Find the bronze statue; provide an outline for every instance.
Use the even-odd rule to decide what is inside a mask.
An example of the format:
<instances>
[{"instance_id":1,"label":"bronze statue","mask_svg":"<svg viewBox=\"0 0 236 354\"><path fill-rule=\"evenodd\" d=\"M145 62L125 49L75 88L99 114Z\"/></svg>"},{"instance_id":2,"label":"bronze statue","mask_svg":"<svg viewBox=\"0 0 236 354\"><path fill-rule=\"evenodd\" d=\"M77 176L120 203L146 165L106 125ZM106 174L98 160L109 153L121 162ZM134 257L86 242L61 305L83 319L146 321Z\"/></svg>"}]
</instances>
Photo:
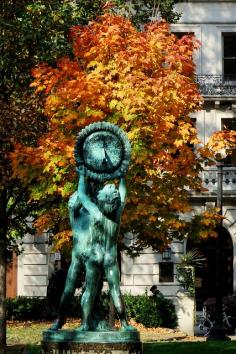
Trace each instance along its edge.
<instances>
[{"instance_id":1,"label":"bronze statue","mask_svg":"<svg viewBox=\"0 0 236 354\"><path fill-rule=\"evenodd\" d=\"M125 308L120 289L119 274L119 268L117 260L117 239L119 232L122 212L125 204L126 190L124 175L128 166L130 155L130 147L124 134L119 128L108 123L94 123L83 130L78 140L82 147L79 158L76 154L78 164L77 171L79 175L78 190L69 198L69 214L73 237L72 261L68 273L65 288L60 303L57 319L51 329L57 330L62 327L65 321L66 308L75 291L76 281L81 271L85 269L85 289L82 295L81 303L82 313L82 323L79 330L84 331L104 330L104 322L98 314L99 310L99 299L103 281L103 274L106 278L109 286L110 293L121 322L121 329L127 331L134 331L134 327L128 325L126 317ZM118 190L114 184L101 185L101 181L107 180L110 174L114 178L119 178L119 185ZM91 187L92 183L88 185L89 177L99 181L97 192ZM76 152L81 147L77 143Z\"/></svg>"}]
</instances>

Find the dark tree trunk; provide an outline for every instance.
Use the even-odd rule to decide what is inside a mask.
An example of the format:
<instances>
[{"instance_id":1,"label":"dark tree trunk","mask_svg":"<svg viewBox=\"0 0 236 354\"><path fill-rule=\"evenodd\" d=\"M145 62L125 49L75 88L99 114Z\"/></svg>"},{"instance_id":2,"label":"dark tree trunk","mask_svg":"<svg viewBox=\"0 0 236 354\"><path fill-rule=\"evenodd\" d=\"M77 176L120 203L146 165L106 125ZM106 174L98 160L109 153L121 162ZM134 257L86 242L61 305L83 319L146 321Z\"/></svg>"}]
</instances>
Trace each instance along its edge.
<instances>
[{"instance_id":1,"label":"dark tree trunk","mask_svg":"<svg viewBox=\"0 0 236 354\"><path fill-rule=\"evenodd\" d=\"M5 250L6 246L4 241L2 238L0 241L0 354L6 353L4 349L6 345L6 265ZM3 237L3 235L0 236Z\"/></svg>"},{"instance_id":2,"label":"dark tree trunk","mask_svg":"<svg viewBox=\"0 0 236 354\"><path fill-rule=\"evenodd\" d=\"M7 201L7 191L3 189L0 195L0 354L4 354L6 345L6 272L7 268L6 255L6 248L7 226L7 219L6 215Z\"/></svg>"}]
</instances>

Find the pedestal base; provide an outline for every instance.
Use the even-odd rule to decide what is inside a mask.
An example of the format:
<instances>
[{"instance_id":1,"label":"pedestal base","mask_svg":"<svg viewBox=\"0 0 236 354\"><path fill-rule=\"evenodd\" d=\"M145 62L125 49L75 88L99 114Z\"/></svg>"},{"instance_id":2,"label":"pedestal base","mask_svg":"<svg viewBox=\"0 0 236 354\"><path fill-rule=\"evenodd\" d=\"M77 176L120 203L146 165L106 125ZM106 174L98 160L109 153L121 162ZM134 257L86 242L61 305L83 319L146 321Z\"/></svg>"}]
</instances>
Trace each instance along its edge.
<instances>
[{"instance_id":1,"label":"pedestal base","mask_svg":"<svg viewBox=\"0 0 236 354\"><path fill-rule=\"evenodd\" d=\"M142 354L142 344L140 341L139 332L135 331L123 331L89 332L83 332L76 330L73 331L69 330L62 330L56 331L48 330L43 333L42 350L42 354L118 354Z\"/></svg>"},{"instance_id":2,"label":"pedestal base","mask_svg":"<svg viewBox=\"0 0 236 354\"><path fill-rule=\"evenodd\" d=\"M128 344L120 343L63 343L54 343L42 342L42 354L142 354L142 343L126 343Z\"/></svg>"}]
</instances>

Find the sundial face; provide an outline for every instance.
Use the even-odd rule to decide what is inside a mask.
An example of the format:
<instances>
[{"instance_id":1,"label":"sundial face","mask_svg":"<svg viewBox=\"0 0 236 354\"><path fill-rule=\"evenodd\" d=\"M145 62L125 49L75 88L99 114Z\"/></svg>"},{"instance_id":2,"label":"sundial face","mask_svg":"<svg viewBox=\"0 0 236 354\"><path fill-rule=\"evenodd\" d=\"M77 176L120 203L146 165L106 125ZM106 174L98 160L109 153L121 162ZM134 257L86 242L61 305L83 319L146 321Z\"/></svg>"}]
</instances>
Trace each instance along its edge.
<instances>
[{"instance_id":1,"label":"sundial face","mask_svg":"<svg viewBox=\"0 0 236 354\"><path fill-rule=\"evenodd\" d=\"M108 122L97 122L87 126L79 133L75 147L75 158L78 165L84 164L86 168L86 176L87 176L94 180L105 181L110 179L119 178L126 173L130 162L131 152L131 147L128 139L125 133L117 126Z\"/></svg>"},{"instance_id":2,"label":"sundial face","mask_svg":"<svg viewBox=\"0 0 236 354\"><path fill-rule=\"evenodd\" d=\"M110 172L114 172L119 166L121 164L123 152L123 148L122 144L120 140L114 133L105 131L98 131L100 132L95 132L90 135L85 139L83 147L83 157L86 167L87 167L94 171L103 173L104 172L108 173Z\"/></svg>"}]
</instances>

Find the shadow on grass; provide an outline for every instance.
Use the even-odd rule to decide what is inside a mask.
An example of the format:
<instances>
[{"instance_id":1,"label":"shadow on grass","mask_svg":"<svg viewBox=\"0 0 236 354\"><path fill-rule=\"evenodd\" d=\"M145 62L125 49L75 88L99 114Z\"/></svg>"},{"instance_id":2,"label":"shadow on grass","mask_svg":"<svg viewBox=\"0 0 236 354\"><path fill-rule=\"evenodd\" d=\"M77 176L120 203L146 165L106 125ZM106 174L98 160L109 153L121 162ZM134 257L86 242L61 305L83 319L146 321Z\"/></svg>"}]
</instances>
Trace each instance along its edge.
<instances>
[{"instance_id":1,"label":"shadow on grass","mask_svg":"<svg viewBox=\"0 0 236 354\"><path fill-rule=\"evenodd\" d=\"M24 354L41 354L41 346L39 345L26 345L26 351L24 351ZM22 352L22 350L16 349L8 349L7 352L7 354L21 354Z\"/></svg>"},{"instance_id":2,"label":"shadow on grass","mask_svg":"<svg viewBox=\"0 0 236 354\"><path fill-rule=\"evenodd\" d=\"M148 343L144 343L143 348L143 354L236 354L236 341L226 342L221 342L217 341L215 342L168 342ZM26 354L41 354L41 345L26 345ZM16 350L12 350L7 352L7 354L20 354L20 352Z\"/></svg>"},{"instance_id":3,"label":"shadow on grass","mask_svg":"<svg viewBox=\"0 0 236 354\"><path fill-rule=\"evenodd\" d=\"M236 354L236 341L226 342L221 342L218 341L214 342L182 342L178 343L174 342L170 342L148 343L144 343L143 348L144 348L143 353L146 354L204 354Z\"/></svg>"}]
</instances>

